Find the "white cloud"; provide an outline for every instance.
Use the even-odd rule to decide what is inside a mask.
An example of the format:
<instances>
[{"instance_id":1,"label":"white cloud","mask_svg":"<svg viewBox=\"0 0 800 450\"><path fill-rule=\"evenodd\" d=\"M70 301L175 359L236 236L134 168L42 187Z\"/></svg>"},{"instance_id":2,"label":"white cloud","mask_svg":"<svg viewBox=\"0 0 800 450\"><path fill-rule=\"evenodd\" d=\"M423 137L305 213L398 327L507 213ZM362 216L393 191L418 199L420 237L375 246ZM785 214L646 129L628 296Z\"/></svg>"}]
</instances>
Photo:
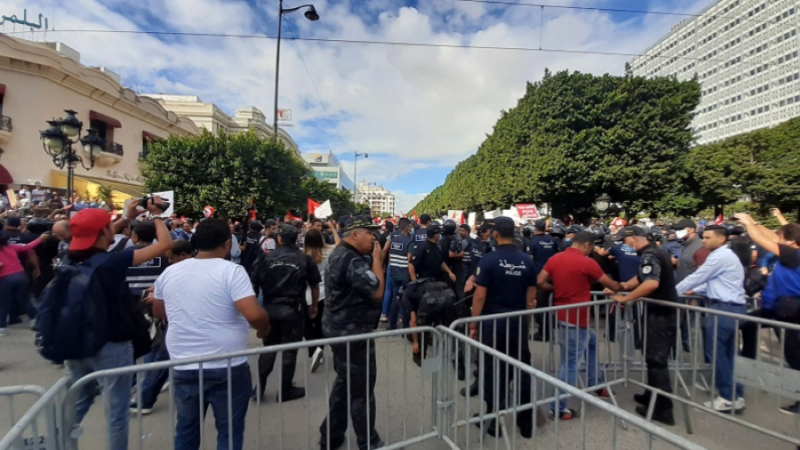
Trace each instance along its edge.
<instances>
[{"instance_id":1,"label":"white cloud","mask_svg":"<svg viewBox=\"0 0 800 450\"><path fill-rule=\"evenodd\" d=\"M422 167L450 166L474 152L492 128L503 109L512 108L525 89L525 82L540 79L545 67L601 73L622 73L627 57L578 54L446 48L432 48L283 41L282 52L280 106L293 109L296 126L289 130L301 144L308 141L310 148L331 148L338 154L368 151L373 158L359 162L359 177L386 183ZM436 1L420 2L419 10L400 6L400 2L383 0L329 2L315 1L322 20L312 23L295 14L290 17L293 30L303 36L367 40L539 48L637 53L663 35L681 17L649 15L640 23L634 14L629 22L614 21L608 13L546 8L543 21L540 8L484 5L464 2ZM229 113L244 105L255 105L271 117L275 40L202 37L165 37L163 41L151 35L50 32L46 38L61 40L81 52L85 64L107 66L121 74L126 85L143 84L165 93L194 94L220 105ZM55 5L51 0L5 0L4 10L14 12L27 8L30 14L45 13L59 29L96 29L127 30L140 29L237 34L261 34L274 28L276 2L258 0L257 8L242 0L142 0L134 3L121 0L79 0ZM336 133L323 133L326 142L320 143L319 124L328 120L298 54L298 46L329 113L339 119L338 131L347 143L346 148ZM640 8L695 12L712 0L658 0ZM409 185L403 191L404 197L425 188ZM158 18L163 24L147 24L148 16ZM593 2L574 0L571 4L597 5Z\"/></svg>"}]
</instances>

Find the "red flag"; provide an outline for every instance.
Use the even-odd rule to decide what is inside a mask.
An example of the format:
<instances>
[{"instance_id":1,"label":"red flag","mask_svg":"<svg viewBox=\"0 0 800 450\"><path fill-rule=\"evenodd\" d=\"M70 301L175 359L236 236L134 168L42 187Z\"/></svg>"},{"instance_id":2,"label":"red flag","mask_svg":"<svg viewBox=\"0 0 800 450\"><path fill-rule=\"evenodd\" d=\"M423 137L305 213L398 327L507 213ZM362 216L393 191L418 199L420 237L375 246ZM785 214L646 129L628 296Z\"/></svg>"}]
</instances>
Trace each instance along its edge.
<instances>
[{"instance_id":1,"label":"red flag","mask_svg":"<svg viewBox=\"0 0 800 450\"><path fill-rule=\"evenodd\" d=\"M321 206L321 204L309 198L308 200L307 198L307 213L309 216L314 214L317 208Z\"/></svg>"},{"instance_id":2,"label":"red flag","mask_svg":"<svg viewBox=\"0 0 800 450\"><path fill-rule=\"evenodd\" d=\"M459 224L465 224L466 222L465 217L465 213L462 212L460 216L460 219Z\"/></svg>"},{"instance_id":3,"label":"red flag","mask_svg":"<svg viewBox=\"0 0 800 450\"><path fill-rule=\"evenodd\" d=\"M416 211L417 210L413 210L411 214L411 220L415 221L413 222L418 222L418 217Z\"/></svg>"},{"instance_id":4,"label":"red flag","mask_svg":"<svg viewBox=\"0 0 800 450\"><path fill-rule=\"evenodd\" d=\"M203 208L203 213L206 218L212 217L213 216L215 212L215 207L214 209L211 205L207 205L207 206Z\"/></svg>"},{"instance_id":5,"label":"red flag","mask_svg":"<svg viewBox=\"0 0 800 450\"><path fill-rule=\"evenodd\" d=\"M716 219L714 222L714 225L721 225L724 223L724 219L722 214L720 214Z\"/></svg>"},{"instance_id":6,"label":"red flag","mask_svg":"<svg viewBox=\"0 0 800 450\"><path fill-rule=\"evenodd\" d=\"M251 222L252 221L256 221L257 219L257 212L254 206L254 200L251 198L250 200L249 198L250 206L248 209L249 214Z\"/></svg>"},{"instance_id":7,"label":"red flag","mask_svg":"<svg viewBox=\"0 0 800 450\"><path fill-rule=\"evenodd\" d=\"M284 217L284 221L286 222L296 220L301 220L301 218L294 216L288 209Z\"/></svg>"}]
</instances>

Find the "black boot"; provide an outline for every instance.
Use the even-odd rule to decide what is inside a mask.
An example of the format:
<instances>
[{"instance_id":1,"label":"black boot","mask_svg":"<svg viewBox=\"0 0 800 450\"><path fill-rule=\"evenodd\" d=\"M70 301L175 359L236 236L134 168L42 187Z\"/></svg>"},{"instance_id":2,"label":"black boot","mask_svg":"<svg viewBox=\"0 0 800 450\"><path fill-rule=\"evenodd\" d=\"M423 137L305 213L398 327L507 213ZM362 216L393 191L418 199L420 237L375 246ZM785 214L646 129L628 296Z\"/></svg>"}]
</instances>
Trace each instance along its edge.
<instances>
[{"instance_id":1,"label":"black boot","mask_svg":"<svg viewBox=\"0 0 800 450\"><path fill-rule=\"evenodd\" d=\"M672 409L667 409L663 410L655 409L653 413L652 420L657 421L669 426L675 426L675 421L673 411ZM648 408L644 405L636 406L636 413L643 417L647 417Z\"/></svg>"},{"instance_id":2,"label":"black boot","mask_svg":"<svg viewBox=\"0 0 800 450\"><path fill-rule=\"evenodd\" d=\"M479 387L477 381L470 386L468 391L467 392L467 388L463 388L459 391L462 396L469 397L474 397L479 395Z\"/></svg>"},{"instance_id":3,"label":"black boot","mask_svg":"<svg viewBox=\"0 0 800 450\"><path fill-rule=\"evenodd\" d=\"M276 402L286 402L298 399L305 397L306 393L305 388L296 387L292 386L292 387L283 390L283 392L279 392L276 396Z\"/></svg>"}]
</instances>

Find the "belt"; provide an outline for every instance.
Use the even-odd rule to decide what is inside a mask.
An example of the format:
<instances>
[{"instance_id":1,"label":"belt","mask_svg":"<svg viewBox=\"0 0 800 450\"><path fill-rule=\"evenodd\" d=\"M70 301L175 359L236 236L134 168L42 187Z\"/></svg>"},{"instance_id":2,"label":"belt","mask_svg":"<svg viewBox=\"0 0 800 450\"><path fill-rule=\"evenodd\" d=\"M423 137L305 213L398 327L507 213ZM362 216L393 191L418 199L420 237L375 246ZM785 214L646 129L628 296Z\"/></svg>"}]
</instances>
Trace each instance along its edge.
<instances>
[{"instance_id":1,"label":"belt","mask_svg":"<svg viewBox=\"0 0 800 450\"><path fill-rule=\"evenodd\" d=\"M721 304L733 306L746 306L746 303L737 303L729 301L724 301L716 299L709 299L709 305L714 305Z\"/></svg>"}]
</instances>

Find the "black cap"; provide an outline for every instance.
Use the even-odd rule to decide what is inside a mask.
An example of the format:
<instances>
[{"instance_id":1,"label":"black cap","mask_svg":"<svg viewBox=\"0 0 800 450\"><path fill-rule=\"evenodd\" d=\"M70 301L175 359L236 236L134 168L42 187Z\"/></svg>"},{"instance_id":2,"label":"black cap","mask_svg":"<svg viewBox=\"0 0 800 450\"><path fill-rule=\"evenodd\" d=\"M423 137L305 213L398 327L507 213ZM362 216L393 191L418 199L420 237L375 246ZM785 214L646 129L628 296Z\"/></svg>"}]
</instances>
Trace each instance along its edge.
<instances>
[{"instance_id":1,"label":"black cap","mask_svg":"<svg viewBox=\"0 0 800 450\"><path fill-rule=\"evenodd\" d=\"M429 224L428 224L425 229L428 239L432 238L434 234L441 233L441 227L437 222L433 222Z\"/></svg>"},{"instance_id":2,"label":"black cap","mask_svg":"<svg viewBox=\"0 0 800 450\"><path fill-rule=\"evenodd\" d=\"M697 229L697 224L693 221L689 219L682 219L676 224L674 228L677 230L681 230L686 228L690 228Z\"/></svg>"},{"instance_id":3,"label":"black cap","mask_svg":"<svg viewBox=\"0 0 800 450\"><path fill-rule=\"evenodd\" d=\"M429 223L432 220L430 215L426 214L422 214L419 219L420 223L424 225L425 224Z\"/></svg>"},{"instance_id":4,"label":"black cap","mask_svg":"<svg viewBox=\"0 0 800 450\"><path fill-rule=\"evenodd\" d=\"M545 231L546 229L546 221L541 219L534 221L534 226L537 231Z\"/></svg>"},{"instance_id":5,"label":"black cap","mask_svg":"<svg viewBox=\"0 0 800 450\"><path fill-rule=\"evenodd\" d=\"M581 232L586 230L585 227L578 225L572 225L566 229L566 234L573 234Z\"/></svg>"},{"instance_id":6,"label":"black cap","mask_svg":"<svg viewBox=\"0 0 800 450\"><path fill-rule=\"evenodd\" d=\"M374 223L369 217L363 216L355 216L347 219L344 226L343 231L348 232L357 229L364 229L375 230L380 228L380 226Z\"/></svg>"},{"instance_id":7,"label":"black cap","mask_svg":"<svg viewBox=\"0 0 800 450\"><path fill-rule=\"evenodd\" d=\"M488 222L492 227L492 231L497 231L501 236L506 237L512 237L515 229L515 223L513 219L505 216L501 216L496 218L488 220Z\"/></svg>"},{"instance_id":8,"label":"black cap","mask_svg":"<svg viewBox=\"0 0 800 450\"><path fill-rule=\"evenodd\" d=\"M278 230L278 234L282 240L286 243L290 243L292 244L296 243L299 233L298 229L292 225L282 224Z\"/></svg>"},{"instance_id":9,"label":"black cap","mask_svg":"<svg viewBox=\"0 0 800 450\"><path fill-rule=\"evenodd\" d=\"M272 219L269 219L265 222L264 226L265 228L269 228L276 225L276 221Z\"/></svg>"},{"instance_id":10,"label":"black cap","mask_svg":"<svg viewBox=\"0 0 800 450\"><path fill-rule=\"evenodd\" d=\"M492 229L492 225L490 224L488 220L487 219L479 228L479 233L481 233L481 234Z\"/></svg>"},{"instance_id":11,"label":"black cap","mask_svg":"<svg viewBox=\"0 0 800 450\"><path fill-rule=\"evenodd\" d=\"M249 230L254 232L258 232L262 230L264 228L260 221L256 220L249 222Z\"/></svg>"},{"instance_id":12,"label":"black cap","mask_svg":"<svg viewBox=\"0 0 800 450\"><path fill-rule=\"evenodd\" d=\"M617 235L615 241L623 241L627 237L632 237L636 236L641 237L646 237L648 233L645 229L637 226L628 226L621 230Z\"/></svg>"}]
</instances>

